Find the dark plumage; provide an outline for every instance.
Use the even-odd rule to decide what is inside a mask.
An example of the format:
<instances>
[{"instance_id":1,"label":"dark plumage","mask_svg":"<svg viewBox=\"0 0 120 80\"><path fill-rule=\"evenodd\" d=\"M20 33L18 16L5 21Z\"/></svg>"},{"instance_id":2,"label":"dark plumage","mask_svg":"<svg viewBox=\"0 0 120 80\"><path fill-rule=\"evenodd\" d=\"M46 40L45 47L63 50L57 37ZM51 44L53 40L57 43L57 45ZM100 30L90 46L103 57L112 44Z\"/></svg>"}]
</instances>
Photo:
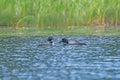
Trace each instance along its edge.
<instances>
[{"instance_id":1,"label":"dark plumage","mask_svg":"<svg viewBox=\"0 0 120 80\"><path fill-rule=\"evenodd\" d=\"M54 45L53 41L53 37L51 36L50 35L47 39L48 42L39 44L39 46L50 46Z\"/></svg>"},{"instance_id":2,"label":"dark plumage","mask_svg":"<svg viewBox=\"0 0 120 80\"><path fill-rule=\"evenodd\" d=\"M68 39L64 38L61 39L63 40L59 41L63 43L66 45L68 44L69 45L86 45L86 43L81 43L75 40L73 41L68 41Z\"/></svg>"}]
</instances>

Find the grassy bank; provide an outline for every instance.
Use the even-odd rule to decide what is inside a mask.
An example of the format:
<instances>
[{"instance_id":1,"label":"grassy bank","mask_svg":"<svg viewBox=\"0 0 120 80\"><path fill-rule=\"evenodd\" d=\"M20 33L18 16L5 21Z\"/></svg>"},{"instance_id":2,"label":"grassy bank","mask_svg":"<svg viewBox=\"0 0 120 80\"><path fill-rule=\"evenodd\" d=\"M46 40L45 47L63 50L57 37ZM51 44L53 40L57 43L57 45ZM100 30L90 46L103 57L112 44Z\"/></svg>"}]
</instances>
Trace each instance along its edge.
<instances>
[{"instance_id":1,"label":"grassy bank","mask_svg":"<svg viewBox=\"0 0 120 80\"><path fill-rule=\"evenodd\" d=\"M0 26L10 26L20 28L18 27L30 26L34 26L38 27L45 26L65 26L63 27L72 26L88 25L93 24L98 25L98 24L102 25L108 23L111 25L116 25L120 23L120 0L0 0Z\"/></svg>"},{"instance_id":2,"label":"grassy bank","mask_svg":"<svg viewBox=\"0 0 120 80\"><path fill-rule=\"evenodd\" d=\"M105 30L104 28L100 28L90 27L84 26L80 27L76 26L77 27L73 26L75 27L62 28L64 27L40 27L42 28L36 27L25 27L17 29L16 29L12 27L4 28L0 28L0 37L11 36L48 36L53 35L51 36L56 35L85 35L83 36L90 35L120 35L120 29L109 29Z\"/></svg>"}]
</instances>

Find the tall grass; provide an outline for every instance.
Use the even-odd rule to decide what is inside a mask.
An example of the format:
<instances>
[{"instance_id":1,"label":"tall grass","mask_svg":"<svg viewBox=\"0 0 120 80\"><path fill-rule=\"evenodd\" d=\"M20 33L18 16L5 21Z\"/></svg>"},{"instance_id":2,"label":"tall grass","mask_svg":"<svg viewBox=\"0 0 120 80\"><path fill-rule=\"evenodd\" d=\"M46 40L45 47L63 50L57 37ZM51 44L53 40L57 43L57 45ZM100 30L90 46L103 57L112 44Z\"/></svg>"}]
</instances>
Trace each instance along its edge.
<instances>
[{"instance_id":1,"label":"tall grass","mask_svg":"<svg viewBox=\"0 0 120 80\"><path fill-rule=\"evenodd\" d=\"M29 26L34 26L38 27L43 26L76 26L94 24L106 24L106 22L110 22L108 23L112 25L116 25L120 24L120 0L0 0L0 26L12 26L16 27Z\"/></svg>"}]
</instances>

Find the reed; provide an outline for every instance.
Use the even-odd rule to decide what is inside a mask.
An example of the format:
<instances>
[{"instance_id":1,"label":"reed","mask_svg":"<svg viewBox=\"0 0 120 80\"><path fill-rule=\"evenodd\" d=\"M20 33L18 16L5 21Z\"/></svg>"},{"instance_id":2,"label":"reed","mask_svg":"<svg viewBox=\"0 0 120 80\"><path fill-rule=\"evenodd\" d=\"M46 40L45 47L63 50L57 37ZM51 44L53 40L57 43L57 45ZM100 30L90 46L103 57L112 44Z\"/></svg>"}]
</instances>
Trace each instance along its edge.
<instances>
[{"instance_id":1,"label":"reed","mask_svg":"<svg viewBox=\"0 0 120 80\"><path fill-rule=\"evenodd\" d=\"M120 24L120 0L0 0L0 25L7 26L21 27L30 26L40 27L43 26L66 26L64 27L71 26L89 25L91 24L106 24L107 21L110 25L116 25Z\"/></svg>"}]
</instances>

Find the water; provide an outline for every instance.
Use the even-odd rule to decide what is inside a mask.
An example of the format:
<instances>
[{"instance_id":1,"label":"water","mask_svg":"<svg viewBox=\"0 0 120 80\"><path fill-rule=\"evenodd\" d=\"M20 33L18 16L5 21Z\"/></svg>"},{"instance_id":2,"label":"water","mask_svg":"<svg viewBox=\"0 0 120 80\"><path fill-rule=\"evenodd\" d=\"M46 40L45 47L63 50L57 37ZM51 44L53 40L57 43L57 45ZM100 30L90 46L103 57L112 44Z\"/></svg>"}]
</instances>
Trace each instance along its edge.
<instances>
[{"instance_id":1,"label":"water","mask_svg":"<svg viewBox=\"0 0 120 80\"><path fill-rule=\"evenodd\" d=\"M60 44L56 43L60 40L61 36L55 36L55 39L56 45L52 46L38 46L40 42L45 42L46 38L47 37L4 37L0 38L0 80L120 80L120 37L114 36L67 36L67 38L71 39L75 39L79 41L85 42L88 44L86 45L80 46L74 45L70 46L64 46Z\"/></svg>"}]
</instances>

